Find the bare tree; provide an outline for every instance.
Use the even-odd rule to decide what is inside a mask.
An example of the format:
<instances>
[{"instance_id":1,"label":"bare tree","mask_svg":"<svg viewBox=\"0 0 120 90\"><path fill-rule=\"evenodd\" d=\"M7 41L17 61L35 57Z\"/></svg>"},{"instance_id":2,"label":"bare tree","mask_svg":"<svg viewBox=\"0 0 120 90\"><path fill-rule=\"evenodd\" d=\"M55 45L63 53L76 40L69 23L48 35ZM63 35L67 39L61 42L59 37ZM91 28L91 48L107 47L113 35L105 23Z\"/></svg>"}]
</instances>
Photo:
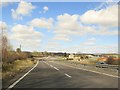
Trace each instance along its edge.
<instances>
[{"instance_id":1,"label":"bare tree","mask_svg":"<svg viewBox=\"0 0 120 90\"><path fill-rule=\"evenodd\" d=\"M2 44L2 59L3 61L7 61L8 53L8 49L7 51L8 47L7 49L8 44L8 40L6 36L2 36L2 42L1 40Z\"/></svg>"}]
</instances>

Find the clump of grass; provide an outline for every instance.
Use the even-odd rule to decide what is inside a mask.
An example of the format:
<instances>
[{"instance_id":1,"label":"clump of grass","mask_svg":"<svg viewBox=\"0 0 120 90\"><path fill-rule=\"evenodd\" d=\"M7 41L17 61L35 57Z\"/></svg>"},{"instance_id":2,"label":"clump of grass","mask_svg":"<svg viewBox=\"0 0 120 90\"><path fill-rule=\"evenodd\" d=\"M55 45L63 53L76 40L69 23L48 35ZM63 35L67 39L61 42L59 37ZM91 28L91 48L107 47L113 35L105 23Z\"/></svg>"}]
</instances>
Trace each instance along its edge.
<instances>
[{"instance_id":1,"label":"clump of grass","mask_svg":"<svg viewBox=\"0 0 120 90\"><path fill-rule=\"evenodd\" d=\"M3 79L7 78L11 76L13 76L17 73L23 70L28 67L29 67L34 64L34 62L30 60L17 60L11 63L3 63L2 76Z\"/></svg>"}]
</instances>

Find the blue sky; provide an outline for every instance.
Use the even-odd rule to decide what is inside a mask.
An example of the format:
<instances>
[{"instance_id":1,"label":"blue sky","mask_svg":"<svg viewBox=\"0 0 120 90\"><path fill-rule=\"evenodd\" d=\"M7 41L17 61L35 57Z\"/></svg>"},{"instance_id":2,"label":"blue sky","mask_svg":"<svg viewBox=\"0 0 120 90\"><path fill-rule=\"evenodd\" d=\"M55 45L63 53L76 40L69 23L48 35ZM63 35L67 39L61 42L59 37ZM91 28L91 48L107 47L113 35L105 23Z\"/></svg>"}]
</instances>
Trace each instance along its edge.
<instances>
[{"instance_id":1,"label":"blue sky","mask_svg":"<svg viewBox=\"0 0 120 90\"><path fill-rule=\"evenodd\" d=\"M0 19L0 24L2 24L2 27L6 27L6 30L8 34L8 37L14 49L16 49L21 43L22 47L22 50L27 51L43 51L62 52L76 52L97 53L109 53L118 52L118 39L117 18L118 20L117 13L117 6L118 5L114 4L99 2L74 2L76 3L70 2L66 2L62 3L56 2L28 2L22 1L18 3L4 3L2 7L1 5L2 11L2 19Z\"/></svg>"}]
</instances>

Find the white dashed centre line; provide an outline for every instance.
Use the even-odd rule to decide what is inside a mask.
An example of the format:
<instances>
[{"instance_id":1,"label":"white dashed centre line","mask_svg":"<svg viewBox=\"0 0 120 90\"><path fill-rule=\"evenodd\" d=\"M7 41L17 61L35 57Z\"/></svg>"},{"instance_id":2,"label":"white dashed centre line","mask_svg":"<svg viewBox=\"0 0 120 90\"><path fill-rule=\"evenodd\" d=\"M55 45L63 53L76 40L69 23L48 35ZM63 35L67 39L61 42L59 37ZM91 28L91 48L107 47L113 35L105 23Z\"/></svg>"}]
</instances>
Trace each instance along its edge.
<instances>
[{"instance_id":1,"label":"white dashed centre line","mask_svg":"<svg viewBox=\"0 0 120 90\"><path fill-rule=\"evenodd\" d=\"M55 67L52 68L57 69L55 70L59 71L59 69Z\"/></svg>"},{"instance_id":2,"label":"white dashed centre line","mask_svg":"<svg viewBox=\"0 0 120 90\"><path fill-rule=\"evenodd\" d=\"M50 64L46 62L43 63L45 63L51 67L52 67L56 70L59 71L59 69ZM66 76L70 78L73 77L65 73Z\"/></svg>"},{"instance_id":3,"label":"white dashed centre line","mask_svg":"<svg viewBox=\"0 0 120 90\"><path fill-rule=\"evenodd\" d=\"M71 78L71 76L65 73L66 76L70 78Z\"/></svg>"},{"instance_id":4,"label":"white dashed centre line","mask_svg":"<svg viewBox=\"0 0 120 90\"><path fill-rule=\"evenodd\" d=\"M49 66L54 67L52 65Z\"/></svg>"}]
</instances>

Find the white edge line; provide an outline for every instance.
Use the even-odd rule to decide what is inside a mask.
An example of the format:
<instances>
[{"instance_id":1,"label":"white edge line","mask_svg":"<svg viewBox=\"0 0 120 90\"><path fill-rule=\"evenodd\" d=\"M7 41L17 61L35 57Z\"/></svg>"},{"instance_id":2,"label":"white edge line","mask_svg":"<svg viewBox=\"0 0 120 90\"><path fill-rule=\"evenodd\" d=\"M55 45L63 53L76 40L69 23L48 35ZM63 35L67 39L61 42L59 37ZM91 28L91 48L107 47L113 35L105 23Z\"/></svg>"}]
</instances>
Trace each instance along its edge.
<instances>
[{"instance_id":1,"label":"white edge line","mask_svg":"<svg viewBox=\"0 0 120 90\"><path fill-rule=\"evenodd\" d=\"M61 65L66 66L78 69L86 71L92 72L105 75L113 77L120 78L119 76L112 75L108 74L95 71L84 69L71 66L60 64L58 65ZM57 62L56 64L58 64Z\"/></svg>"},{"instance_id":2,"label":"white edge line","mask_svg":"<svg viewBox=\"0 0 120 90\"><path fill-rule=\"evenodd\" d=\"M39 61L37 61L37 62L32 69L31 69L20 78L8 87L6 90L8 90L12 88L18 83L26 76L38 65Z\"/></svg>"},{"instance_id":3,"label":"white edge line","mask_svg":"<svg viewBox=\"0 0 120 90\"><path fill-rule=\"evenodd\" d=\"M66 76L70 78L71 78L71 76L65 73Z\"/></svg>"},{"instance_id":4,"label":"white edge line","mask_svg":"<svg viewBox=\"0 0 120 90\"><path fill-rule=\"evenodd\" d=\"M79 68L76 69L80 69L86 71L92 72L105 75L113 77L120 78L120 77L113 75L112 75L105 73L94 71L85 69ZM71 65L70 67L72 67Z\"/></svg>"}]
</instances>

